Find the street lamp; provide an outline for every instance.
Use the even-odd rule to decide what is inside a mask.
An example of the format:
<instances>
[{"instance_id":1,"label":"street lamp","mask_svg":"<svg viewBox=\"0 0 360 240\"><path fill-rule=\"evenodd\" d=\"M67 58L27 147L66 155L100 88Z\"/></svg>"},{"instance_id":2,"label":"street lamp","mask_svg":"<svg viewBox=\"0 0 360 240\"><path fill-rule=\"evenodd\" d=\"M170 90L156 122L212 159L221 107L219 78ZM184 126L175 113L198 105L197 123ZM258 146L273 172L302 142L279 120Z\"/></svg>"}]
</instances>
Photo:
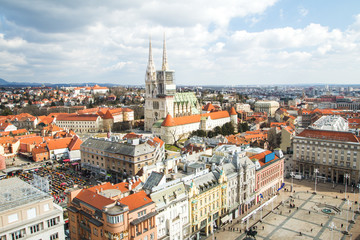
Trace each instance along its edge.
<instances>
[{"instance_id":1,"label":"street lamp","mask_svg":"<svg viewBox=\"0 0 360 240\"><path fill-rule=\"evenodd\" d=\"M345 201L347 199L346 197L347 185L347 181L349 180L346 180L350 177L349 174L345 174Z\"/></svg>"},{"instance_id":2,"label":"street lamp","mask_svg":"<svg viewBox=\"0 0 360 240\"><path fill-rule=\"evenodd\" d=\"M331 240L333 240L333 236L334 228L336 228L335 224L333 223L335 222L331 222L329 226L331 230Z\"/></svg>"},{"instance_id":3,"label":"street lamp","mask_svg":"<svg viewBox=\"0 0 360 240\"><path fill-rule=\"evenodd\" d=\"M359 210L360 200L360 184L357 185L357 186L359 190L359 194L358 207L358 213L360 209Z\"/></svg>"},{"instance_id":4,"label":"street lamp","mask_svg":"<svg viewBox=\"0 0 360 240\"><path fill-rule=\"evenodd\" d=\"M314 168L315 178L315 193L316 195L316 191L317 179L317 175L319 172L320 171L316 168L315 170Z\"/></svg>"},{"instance_id":5,"label":"street lamp","mask_svg":"<svg viewBox=\"0 0 360 240\"><path fill-rule=\"evenodd\" d=\"M291 192L292 194L293 192L293 184L294 172L290 172L292 173L290 174L292 178Z\"/></svg>"},{"instance_id":6,"label":"street lamp","mask_svg":"<svg viewBox=\"0 0 360 240\"><path fill-rule=\"evenodd\" d=\"M348 225L349 223L348 218L348 214L350 210L351 203L350 200L347 200L348 209L347 214L346 229L346 233L348 230Z\"/></svg>"}]
</instances>

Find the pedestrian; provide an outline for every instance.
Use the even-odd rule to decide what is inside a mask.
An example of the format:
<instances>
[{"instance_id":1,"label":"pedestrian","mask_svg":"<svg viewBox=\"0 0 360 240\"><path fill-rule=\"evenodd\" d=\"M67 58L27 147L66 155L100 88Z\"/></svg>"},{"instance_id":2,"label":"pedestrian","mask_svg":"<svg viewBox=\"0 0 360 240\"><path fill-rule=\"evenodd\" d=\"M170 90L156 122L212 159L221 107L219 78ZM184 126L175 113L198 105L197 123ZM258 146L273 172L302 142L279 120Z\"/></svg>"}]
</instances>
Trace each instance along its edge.
<instances>
[{"instance_id":1,"label":"pedestrian","mask_svg":"<svg viewBox=\"0 0 360 240\"><path fill-rule=\"evenodd\" d=\"M302 234L303 233L299 232L299 235L302 236Z\"/></svg>"},{"instance_id":2,"label":"pedestrian","mask_svg":"<svg viewBox=\"0 0 360 240\"><path fill-rule=\"evenodd\" d=\"M262 230L264 230L264 226L262 226Z\"/></svg>"},{"instance_id":3,"label":"pedestrian","mask_svg":"<svg viewBox=\"0 0 360 240\"><path fill-rule=\"evenodd\" d=\"M309 210L309 214L310 216L310 212Z\"/></svg>"},{"instance_id":4,"label":"pedestrian","mask_svg":"<svg viewBox=\"0 0 360 240\"><path fill-rule=\"evenodd\" d=\"M341 228L343 228L343 224L341 224Z\"/></svg>"},{"instance_id":5,"label":"pedestrian","mask_svg":"<svg viewBox=\"0 0 360 240\"><path fill-rule=\"evenodd\" d=\"M311 229L311 233L313 230L314 229Z\"/></svg>"}]
</instances>

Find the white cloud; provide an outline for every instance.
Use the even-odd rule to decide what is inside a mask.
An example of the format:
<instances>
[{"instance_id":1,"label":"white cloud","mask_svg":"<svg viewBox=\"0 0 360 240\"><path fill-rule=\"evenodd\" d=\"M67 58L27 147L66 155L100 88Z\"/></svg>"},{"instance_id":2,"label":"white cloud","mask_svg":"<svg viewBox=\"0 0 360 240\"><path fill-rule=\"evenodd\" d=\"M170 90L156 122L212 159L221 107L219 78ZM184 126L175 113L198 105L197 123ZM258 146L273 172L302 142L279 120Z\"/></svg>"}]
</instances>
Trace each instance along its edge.
<instances>
[{"instance_id":1,"label":"white cloud","mask_svg":"<svg viewBox=\"0 0 360 240\"><path fill-rule=\"evenodd\" d=\"M311 23L301 28L289 27L273 28L249 32L245 29L234 31L229 28L229 23L236 18L241 18L259 26L266 10L275 4L277 0L227 0L220 3L215 0L194 0L190 2L158 1L111 1L101 5L96 1L79 2L68 0L59 2L38 0L30 3L24 0L2 0L3 17L0 28L0 61L1 77L10 81L31 81L35 79L44 82L88 82L101 81L138 84L143 84L147 60L149 35L151 34L155 64L159 69L161 64L163 35L166 31L169 66L176 71L178 84L219 84L240 83L249 79L257 79L259 84L264 77L272 76L278 81L286 82L284 78L297 71L305 72L309 69L325 74L328 67L334 68L337 63L351 67L360 62L358 57L360 36L360 14L356 16L353 24L343 31L319 24ZM295 8L303 17L308 15L309 10L302 8ZM281 9L279 13L282 19L286 10Z\"/></svg>"},{"instance_id":2,"label":"white cloud","mask_svg":"<svg viewBox=\"0 0 360 240\"><path fill-rule=\"evenodd\" d=\"M309 10L303 7L299 7L298 11L301 16L304 17L308 15L309 11Z\"/></svg>"}]
</instances>

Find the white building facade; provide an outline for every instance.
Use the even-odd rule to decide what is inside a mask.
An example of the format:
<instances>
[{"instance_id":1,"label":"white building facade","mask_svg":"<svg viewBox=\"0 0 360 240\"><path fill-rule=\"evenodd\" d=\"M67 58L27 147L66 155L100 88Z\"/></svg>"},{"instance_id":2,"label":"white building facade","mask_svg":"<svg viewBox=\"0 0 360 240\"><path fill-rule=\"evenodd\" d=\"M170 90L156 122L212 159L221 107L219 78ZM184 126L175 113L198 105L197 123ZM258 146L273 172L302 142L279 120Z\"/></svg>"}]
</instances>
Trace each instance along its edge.
<instances>
[{"instance_id":1,"label":"white building facade","mask_svg":"<svg viewBox=\"0 0 360 240\"><path fill-rule=\"evenodd\" d=\"M1 191L0 196L0 240L7 239L26 239L30 240L47 239L53 240L58 239L62 240L65 239L63 213L62 208L55 204L51 195L41 191L29 184L17 178L11 178L0 181L0 187Z\"/></svg>"},{"instance_id":2,"label":"white building facade","mask_svg":"<svg viewBox=\"0 0 360 240\"><path fill-rule=\"evenodd\" d=\"M177 240L188 239L190 232L189 214L188 203L188 195L183 182L180 182L180 180L175 180L153 188L150 197L154 201L156 205L156 209L158 213L156 217L157 235L157 239L162 239Z\"/></svg>"}]
</instances>

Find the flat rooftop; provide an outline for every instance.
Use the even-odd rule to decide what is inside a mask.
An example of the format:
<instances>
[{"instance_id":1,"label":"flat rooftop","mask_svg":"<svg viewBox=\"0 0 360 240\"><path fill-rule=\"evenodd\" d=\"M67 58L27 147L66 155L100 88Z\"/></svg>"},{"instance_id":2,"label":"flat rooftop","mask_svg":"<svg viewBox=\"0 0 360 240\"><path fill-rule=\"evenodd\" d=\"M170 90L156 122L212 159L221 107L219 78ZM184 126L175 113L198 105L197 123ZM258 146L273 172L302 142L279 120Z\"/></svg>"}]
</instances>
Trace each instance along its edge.
<instances>
[{"instance_id":1,"label":"flat rooftop","mask_svg":"<svg viewBox=\"0 0 360 240\"><path fill-rule=\"evenodd\" d=\"M52 197L51 195L40 190L36 188L30 184L16 177L13 178L6 179L0 180L0 213L4 211L18 207L38 201L44 200Z\"/></svg>"}]
</instances>

